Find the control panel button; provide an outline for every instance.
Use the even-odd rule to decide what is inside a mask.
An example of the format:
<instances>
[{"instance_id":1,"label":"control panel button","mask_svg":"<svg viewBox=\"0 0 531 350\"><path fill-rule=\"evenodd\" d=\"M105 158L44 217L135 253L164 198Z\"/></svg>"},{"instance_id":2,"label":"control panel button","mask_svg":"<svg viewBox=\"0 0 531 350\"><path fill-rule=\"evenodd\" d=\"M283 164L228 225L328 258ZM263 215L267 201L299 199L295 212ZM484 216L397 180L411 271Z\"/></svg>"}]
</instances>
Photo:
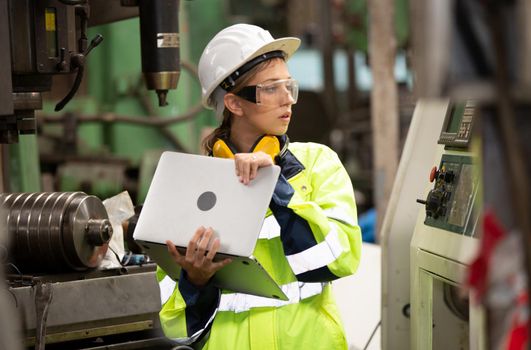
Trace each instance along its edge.
<instances>
[{"instance_id":1,"label":"control panel button","mask_svg":"<svg viewBox=\"0 0 531 350\"><path fill-rule=\"evenodd\" d=\"M434 166L431 170L429 176L429 181L432 182L434 181L437 176L438 172L438 170L436 166Z\"/></svg>"}]
</instances>

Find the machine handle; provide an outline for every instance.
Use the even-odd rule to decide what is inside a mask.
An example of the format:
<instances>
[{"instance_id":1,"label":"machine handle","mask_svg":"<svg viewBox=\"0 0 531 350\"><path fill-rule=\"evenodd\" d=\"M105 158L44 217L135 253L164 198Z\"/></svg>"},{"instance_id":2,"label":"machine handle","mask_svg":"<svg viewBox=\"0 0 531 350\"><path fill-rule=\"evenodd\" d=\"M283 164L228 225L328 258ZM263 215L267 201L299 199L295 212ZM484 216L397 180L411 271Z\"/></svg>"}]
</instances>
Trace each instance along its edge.
<instances>
[{"instance_id":1,"label":"machine handle","mask_svg":"<svg viewBox=\"0 0 531 350\"><path fill-rule=\"evenodd\" d=\"M83 77L85 61L86 58L93 48L97 46L103 41L103 37L101 34L97 34L91 41L90 45L87 47L86 51L82 54L77 54L72 57L72 62L78 67L76 77L71 89L67 95L55 106L55 111L61 111L68 102L73 98L77 91L81 83Z\"/></svg>"}]
</instances>

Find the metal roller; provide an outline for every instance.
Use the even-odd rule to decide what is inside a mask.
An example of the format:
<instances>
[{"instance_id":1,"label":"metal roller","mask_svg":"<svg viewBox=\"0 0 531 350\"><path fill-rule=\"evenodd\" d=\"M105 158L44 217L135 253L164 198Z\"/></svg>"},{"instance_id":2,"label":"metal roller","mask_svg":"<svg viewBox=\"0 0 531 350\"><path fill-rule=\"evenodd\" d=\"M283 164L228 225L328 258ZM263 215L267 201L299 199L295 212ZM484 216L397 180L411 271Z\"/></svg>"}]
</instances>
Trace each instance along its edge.
<instances>
[{"instance_id":1,"label":"metal roller","mask_svg":"<svg viewBox=\"0 0 531 350\"><path fill-rule=\"evenodd\" d=\"M29 223L31 233L29 234L36 238L33 240L36 242L37 250L39 251L41 256L43 256L45 261L50 262L54 262L56 261L51 249L48 248L52 246L49 242L49 236L47 233L48 231L41 230L42 223L47 221L50 215L51 208L53 203L57 200L57 193L48 193L48 195L44 197L42 204L41 202L42 208L39 212L38 210L38 215L33 215ZM53 266L59 263L58 262L50 264Z\"/></svg>"},{"instance_id":2,"label":"metal roller","mask_svg":"<svg viewBox=\"0 0 531 350\"><path fill-rule=\"evenodd\" d=\"M56 254L57 249L54 249L55 246L52 242L52 236L50 226L51 221L55 216L52 215L54 208L58 203L70 194L66 192L60 192L58 193L51 193L46 199L38 215L33 216L37 218L35 223L31 224L32 228L36 226L36 230L33 231L36 235L34 239L37 243L43 259L43 264L45 268L49 269L54 266L60 266L62 259L62 254Z\"/></svg>"},{"instance_id":3,"label":"metal roller","mask_svg":"<svg viewBox=\"0 0 531 350\"><path fill-rule=\"evenodd\" d=\"M103 258L108 248L108 243L112 235L112 228L106 211L102 203L97 197L88 195L82 192L43 192L41 193L23 193L1 194L0 201L2 208L2 219L7 230L8 240L10 244L10 259L23 273L66 271L70 270L81 271L97 267Z\"/></svg>"},{"instance_id":4,"label":"metal roller","mask_svg":"<svg viewBox=\"0 0 531 350\"><path fill-rule=\"evenodd\" d=\"M62 235L64 251L71 267L84 266L91 268L97 267L103 258L106 252L108 247L107 243L110 239L113 231L105 209L101 202L97 197L91 196L78 196L73 198L65 212L66 216L63 222L63 235Z\"/></svg>"},{"instance_id":5,"label":"metal roller","mask_svg":"<svg viewBox=\"0 0 531 350\"><path fill-rule=\"evenodd\" d=\"M18 228L18 223L20 220L20 210L26 198L33 193L21 193L14 198L12 203L8 211L7 221L8 233L9 240L11 245L18 247L23 243L22 236L16 235L12 235L12 232L16 232ZM23 255L21 258L25 258Z\"/></svg>"}]
</instances>

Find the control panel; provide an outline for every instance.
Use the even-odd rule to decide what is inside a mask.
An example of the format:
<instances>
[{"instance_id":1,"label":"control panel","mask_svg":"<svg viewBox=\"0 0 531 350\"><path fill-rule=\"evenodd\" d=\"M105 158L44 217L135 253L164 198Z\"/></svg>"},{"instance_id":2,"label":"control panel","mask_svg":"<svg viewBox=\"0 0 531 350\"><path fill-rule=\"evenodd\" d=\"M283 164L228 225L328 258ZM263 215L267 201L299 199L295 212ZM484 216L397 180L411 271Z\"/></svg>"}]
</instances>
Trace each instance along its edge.
<instances>
[{"instance_id":1,"label":"control panel","mask_svg":"<svg viewBox=\"0 0 531 350\"><path fill-rule=\"evenodd\" d=\"M474 169L473 161L472 157L459 155L445 154L442 157L439 167L434 167L430 173L430 182L434 182L434 187L428 193L426 200L417 200L417 202L425 205L426 215L425 224L452 232L469 236L473 236L478 217L474 211L474 204L478 186L478 176Z\"/></svg>"},{"instance_id":2,"label":"control panel","mask_svg":"<svg viewBox=\"0 0 531 350\"><path fill-rule=\"evenodd\" d=\"M468 148L471 137L471 132L473 124L473 119L475 107L475 102L470 100L462 103L454 103L449 106L439 138L438 143L450 147Z\"/></svg>"}]
</instances>

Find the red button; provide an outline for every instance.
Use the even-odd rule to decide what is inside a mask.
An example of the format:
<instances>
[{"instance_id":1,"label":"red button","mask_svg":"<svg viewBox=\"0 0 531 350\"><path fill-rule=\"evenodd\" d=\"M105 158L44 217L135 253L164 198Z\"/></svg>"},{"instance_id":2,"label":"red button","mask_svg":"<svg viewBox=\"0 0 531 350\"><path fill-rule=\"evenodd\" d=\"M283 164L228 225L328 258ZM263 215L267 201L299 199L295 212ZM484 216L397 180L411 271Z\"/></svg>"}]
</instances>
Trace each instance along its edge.
<instances>
[{"instance_id":1,"label":"red button","mask_svg":"<svg viewBox=\"0 0 531 350\"><path fill-rule=\"evenodd\" d=\"M429 177L430 182L432 182L435 180L438 170L437 172L437 168L435 165L431 170Z\"/></svg>"}]
</instances>

